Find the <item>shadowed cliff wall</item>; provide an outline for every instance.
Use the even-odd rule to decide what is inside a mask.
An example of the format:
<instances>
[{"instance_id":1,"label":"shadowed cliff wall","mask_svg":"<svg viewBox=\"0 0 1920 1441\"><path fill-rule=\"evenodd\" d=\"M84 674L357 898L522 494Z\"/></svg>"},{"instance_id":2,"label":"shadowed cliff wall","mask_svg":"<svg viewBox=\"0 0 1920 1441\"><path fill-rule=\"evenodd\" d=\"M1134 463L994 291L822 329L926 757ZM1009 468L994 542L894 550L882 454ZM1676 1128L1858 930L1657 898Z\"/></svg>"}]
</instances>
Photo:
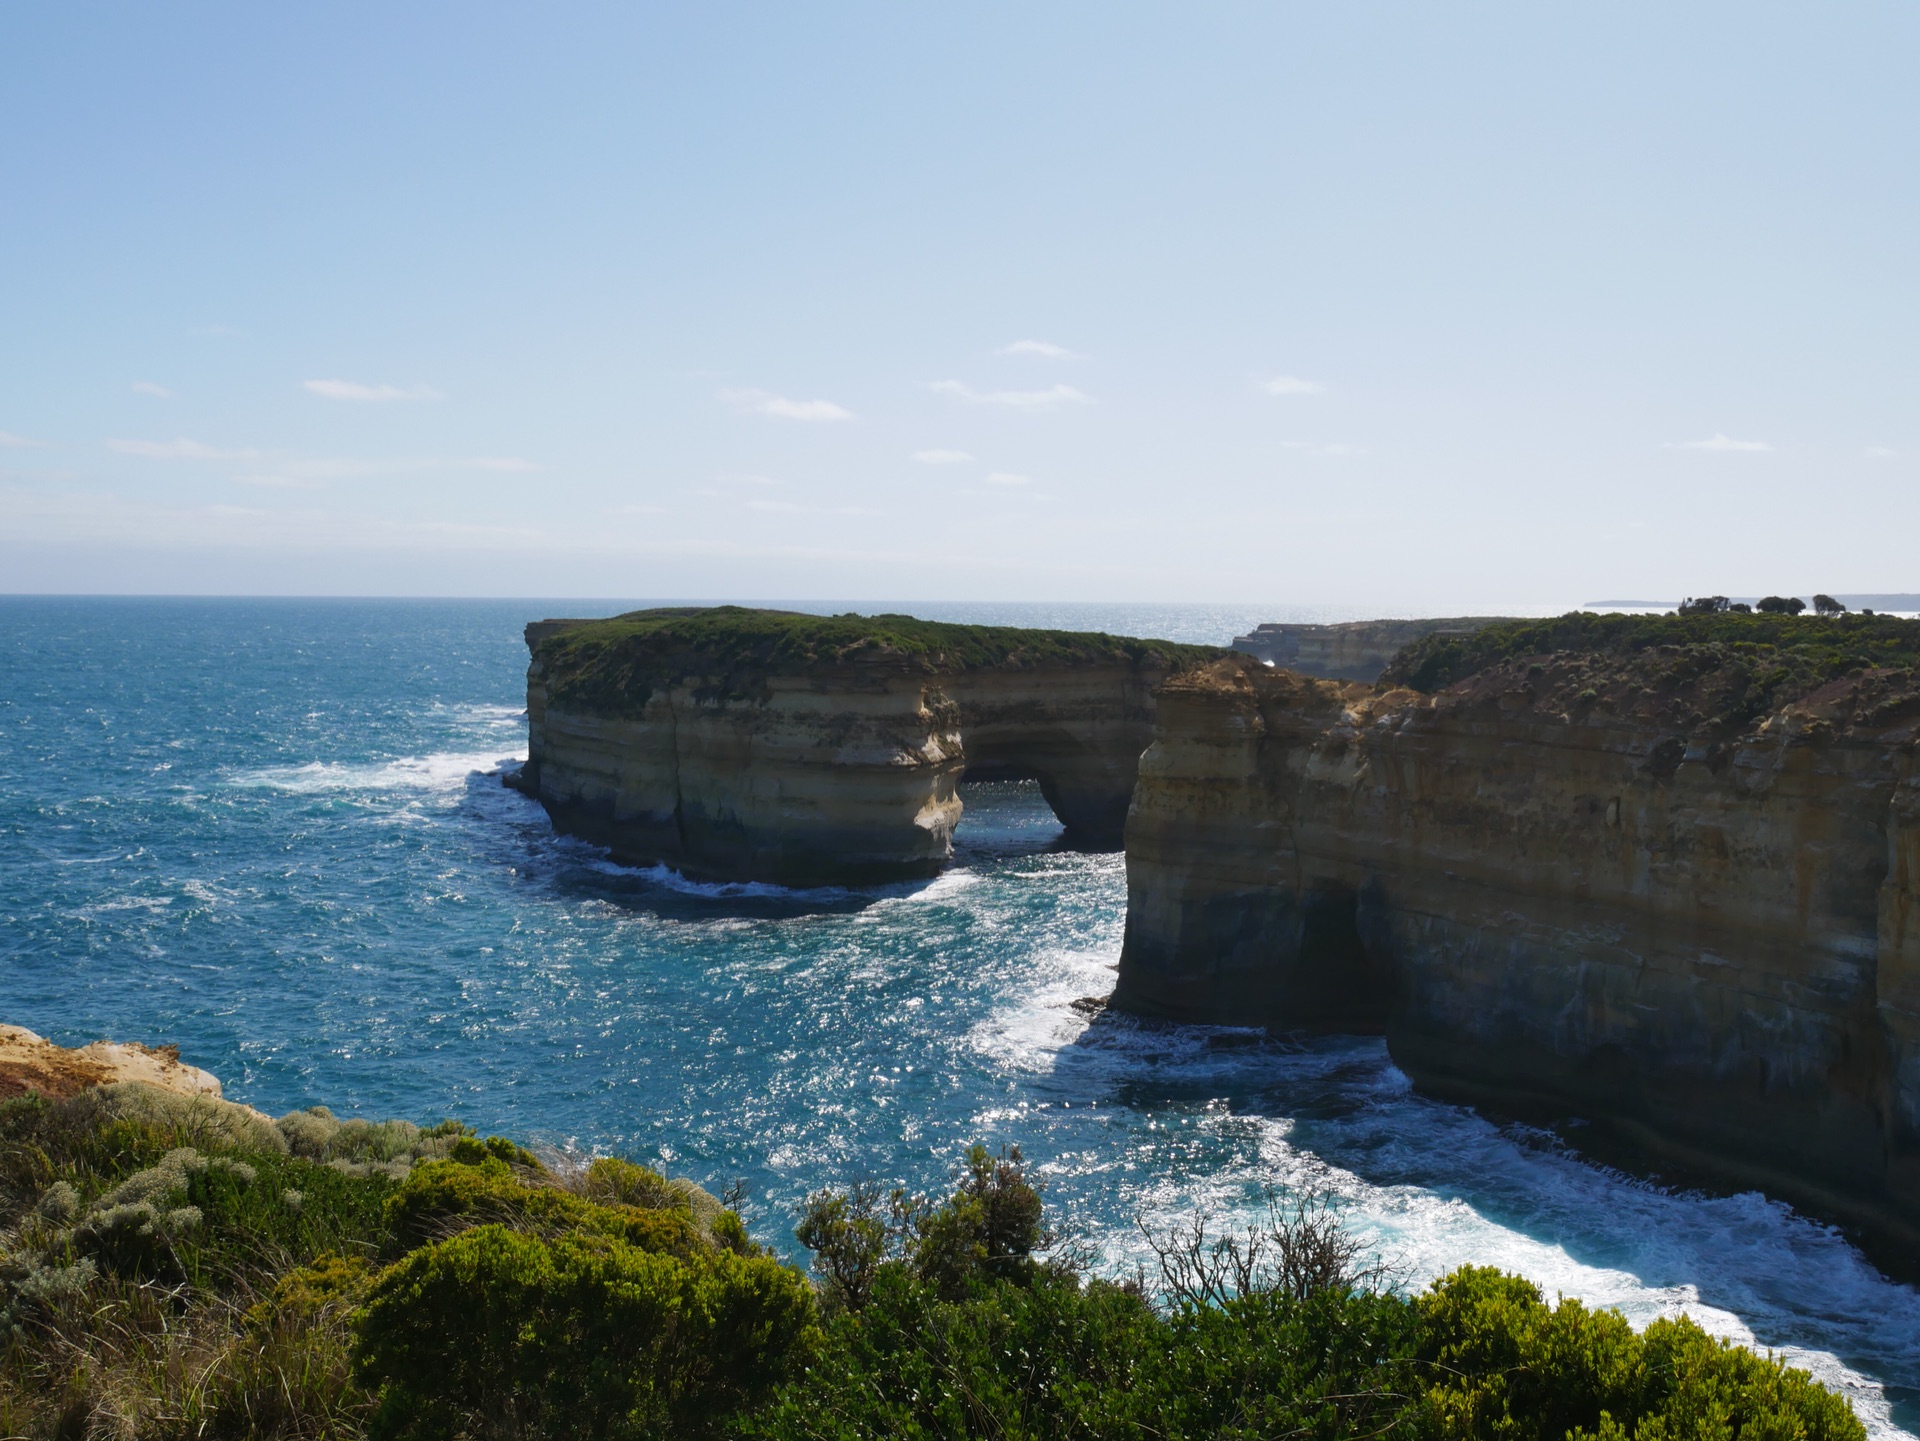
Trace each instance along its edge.
<instances>
[{"instance_id":1,"label":"shadowed cliff wall","mask_svg":"<svg viewBox=\"0 0 1920 1441\"><path fill-rule=\"evenodd\" d=\"M543 802L558 829L607 845L622 861L644 865L664 862L695 876L797 885L846 884L932 875L949 859L962 806L956 786L969 772L1036 778L1072 844L1092 849L1119 849L1139 757L1152 735L1153 687L1180 665L1219 651L1072 633L939 625L900 617L809 617L727 608L637 614L608 622L536 622L528 628L529 761L519 784Z\"/></svg>"},{"instance_id":2,"label":"shadowed cliff wall","mask_svg":"<svg viewBox=\"0 0 1920 1441\"><path fill-rule=\"evenodd\" d=\"M1462 1099L1590 1115L1643 1145L1865 1222L1920 1262L1920 788L1914 765L1920 694L1913 671L1864 668L1735 725L1761 664L1724 647L1663 647L1630 659L1556 654L1503 661L1433 696L1316 681L1234 658L1167 681L1128 827L1129 914L1115 1005L1135 1012L1290 1030L1383 1030L1395 1060L1423 1087Z\"/></svg>"}]
</instances>

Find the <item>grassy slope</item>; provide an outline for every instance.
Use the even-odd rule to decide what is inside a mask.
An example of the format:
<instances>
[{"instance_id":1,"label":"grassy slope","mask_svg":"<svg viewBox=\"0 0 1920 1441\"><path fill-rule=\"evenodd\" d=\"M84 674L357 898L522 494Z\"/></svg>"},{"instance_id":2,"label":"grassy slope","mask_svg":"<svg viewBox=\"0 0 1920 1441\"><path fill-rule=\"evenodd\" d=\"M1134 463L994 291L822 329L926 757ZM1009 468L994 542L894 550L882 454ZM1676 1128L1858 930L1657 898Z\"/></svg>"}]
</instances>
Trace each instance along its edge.
<instances>
[{"instance_id":1,"label":"grassy slope","mask_svg":"<svg viewBox=\"0 0 1920 1441\"><path fill-rule=\"evenodd\" d=\"M578 626L548 637L537 649L546 667L549 698L564 707L616 712L642 705L655 687L691 676L712 677L729 694L753 694L756 679L771 673L832 669L851 664L896 663L903 667L933 671L1036 668L1107 663L1155 663L1174 667L1224 655L1219 648L1080 632L944 623L891 614L822 616L730 606L639 611Z\"/></svg>"},{"instance_id":2,"label":"grassy slope","mask_svg":"<svg viewBox=\"0 0 1920 1441\"><path fill-rule=\"evenodd\" d=\"M1440 690L1507 662L1570 653L1609 657L1622 669L1645 672L1649 678L1672 669L1676 661L1713 665L1738 680L1742 711L1752 715L1790 703L1835 679L1865 670L1912 668L1920 664L1920 622L1880 616L1802 617L1728 613L1702 616L1599 614L1578 611L1552 619L1497 624L1466 636L1431 636L1402 649L1382 678L1382 685L1403 685L1427 692Z\"/></svg>"}]
</instances>

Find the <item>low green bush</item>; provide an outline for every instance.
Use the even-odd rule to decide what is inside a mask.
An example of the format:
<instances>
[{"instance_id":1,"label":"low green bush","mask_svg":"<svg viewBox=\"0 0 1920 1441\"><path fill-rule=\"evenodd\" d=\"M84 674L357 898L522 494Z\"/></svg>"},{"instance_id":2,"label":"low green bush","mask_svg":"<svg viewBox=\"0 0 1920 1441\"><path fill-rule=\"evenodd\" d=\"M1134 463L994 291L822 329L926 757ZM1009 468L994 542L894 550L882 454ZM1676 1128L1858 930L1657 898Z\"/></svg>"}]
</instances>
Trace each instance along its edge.
<instances>
[{"instance_id":1,"label":"low green bush","mask_svg":"<svg viewBox=\"0 0 1920 1441\"><path fill-rule=\"evenodd\" d=\"M812 1340L813 1300L802 1276L772 1260L712 1251L688 1259L650 1252L609 1237L578 1232L551 1240L488 1224L413 1251L376 1281L360 1323L355 1373L382 1397L369 1432L375 1437L434 1438L474 1435L606 1438L715 1435L728 1419L761 1399L804 1363Z\"/></svg>"},{"instance_id":2,"label":"low green bush","mask_svg":"<svg viewBox=\"0 0 1920 1441\"><path fill-rule=\"evenodd\" d=\"M1468 1267L1412 1297L1392 1291L1326 1202L1276 1202L1250 1233L1220 1234L1204 1214L1149 1239L1161 1273L1122 1284L1090 1278L1045 1223L1044 1198L1018 1152L968 1151L949 1194L936 1202L871 1184L809 1197L796 1234L815 1254L817 1285L749 1240L737 1216L696 1186L614 1158L575 1170L457 1126L343 1122L315 1109L269 1123L244 1108L107 1087L69 1100L0 1104L0 1435L30 1437L291 1438L834 1438L1375 1438L1468 1441L1863 1441L1850 1407L1806 1376L1677 1319L1636 1332L1617 1314L1545 1299L1526 1280Z\"/></svg>"}]
</instances>

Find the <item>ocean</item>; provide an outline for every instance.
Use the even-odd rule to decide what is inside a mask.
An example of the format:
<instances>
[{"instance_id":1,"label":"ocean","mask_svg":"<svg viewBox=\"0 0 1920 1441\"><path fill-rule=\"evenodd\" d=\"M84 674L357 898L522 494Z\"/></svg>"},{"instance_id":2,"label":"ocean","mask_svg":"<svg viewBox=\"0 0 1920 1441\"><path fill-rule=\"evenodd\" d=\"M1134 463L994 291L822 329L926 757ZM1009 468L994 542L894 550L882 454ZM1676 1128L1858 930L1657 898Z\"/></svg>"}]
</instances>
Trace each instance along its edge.
<instances>
[{"instance_id":1,"label":"ocean","mask_svg":"<svg viewBox=\"0 0 1920 1441\"><path fill-rule=\"evenodd\" d=\"M1590 1163L1549 1134L1415 1095L1376 1039L1284 1044L1230 1029L1145 1027L1073 1004L1110 990L1125 910L1123 858L1057 850L1058 826L1030 784L969 785L955 866L931 883L849 892L690 884L669 871L618 868L591 846L555 837L538 806L500 785L500 768L525 754L522 623L544 615L605 614L637 602L12 598L0 606L0 1017L70 1045L104 1037L170 1044L224 1079L228 1096L274 1113L321 1103L342 1114L461 1120L543 1145L630 1156L737 1195L751 1230L792 1253L795 1207L810 1190L863 1177L937 1191L967 1143L1017 1144L1043 1175L1056 1224L1087 1239L1108 1271L1131 1273L1145 1255L1138 1227L1205 1209L1226 1221L1251 1216L1268 1188L1324 1190L1409 1287L1468 1262L1499 1265L1641 1323L1684 1311L1716 1333L1770 1349L1850 1395L1877 1438L1920 1433L1920 1292L1884 1279L1839 1233L1759 1195L1673 1191ZM1352 618L1316 609L894 604L824 606L1222 642L1260 620Z\"/></svg>"}]
</instances>

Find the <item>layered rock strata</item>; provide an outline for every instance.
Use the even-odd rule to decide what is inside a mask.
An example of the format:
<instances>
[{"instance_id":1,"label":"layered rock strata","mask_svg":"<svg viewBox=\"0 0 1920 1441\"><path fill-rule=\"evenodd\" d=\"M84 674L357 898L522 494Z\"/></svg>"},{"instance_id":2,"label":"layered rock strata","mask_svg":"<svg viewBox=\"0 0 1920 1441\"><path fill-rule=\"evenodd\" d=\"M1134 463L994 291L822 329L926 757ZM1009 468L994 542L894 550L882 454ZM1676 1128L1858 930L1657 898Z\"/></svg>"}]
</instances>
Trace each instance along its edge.
<instances>
[{"instance_id":1,"label":"layered rock strata","mask_svg":"<svg viewBox=\"0 0 1920 1441\"><path fill-rule=\"evenodd\" d=\"M1385 1032L1393 1059L1423 1087L1454 1098L1594 1118L1641 1146L1861 1222L1920 1266L1920 777L1915 765L1920 692L1913 670L1861 669L1754 717L1740 712L1761 664L1716 648L1663 647L1630 659L1563 653L1504 661L1433 695L1331 684L1234 658L1168 680L1127 828L1129 911L1115 1005L1138 1013L1287 1030Z\"/></svg>"},{"instance_id":2,"label":"layered rock strata","mask_svg":"<svg viewBox=\"0 0 1920 1441\"><path fill-rule=\"evenodd\" d=\"M718 607L705 611L645 612L607 622L538 622L528 628L529 759L519 783L546 807L557 829L606 845L625 863L670 865L696 877L802 885L858 883L933 875L948 859L963 806L956 787L969 775L1035 777L1065 828L1068 842L1089 848L1119 848L1140 754L1152 735L1153 687L1179 666L1219 651L1070 633L937 625L901 617L813 617Z\"/></svg>"},{"instance_id":3,"label":"layered rock strata","mask_svg":"<svg viewBox=\"0 0 1920 1441\"><path fill-rule=\"evenodd\" d=\"M1498 622L1498 617L1458 617L1435 619L1393 619L1335 623L1262 623L1247 635L1235 638L1231 648L1277 666L1320 678L1375 682L1402 648L1431 635L1462 636Z\"/></svg>"}]
</instances>

